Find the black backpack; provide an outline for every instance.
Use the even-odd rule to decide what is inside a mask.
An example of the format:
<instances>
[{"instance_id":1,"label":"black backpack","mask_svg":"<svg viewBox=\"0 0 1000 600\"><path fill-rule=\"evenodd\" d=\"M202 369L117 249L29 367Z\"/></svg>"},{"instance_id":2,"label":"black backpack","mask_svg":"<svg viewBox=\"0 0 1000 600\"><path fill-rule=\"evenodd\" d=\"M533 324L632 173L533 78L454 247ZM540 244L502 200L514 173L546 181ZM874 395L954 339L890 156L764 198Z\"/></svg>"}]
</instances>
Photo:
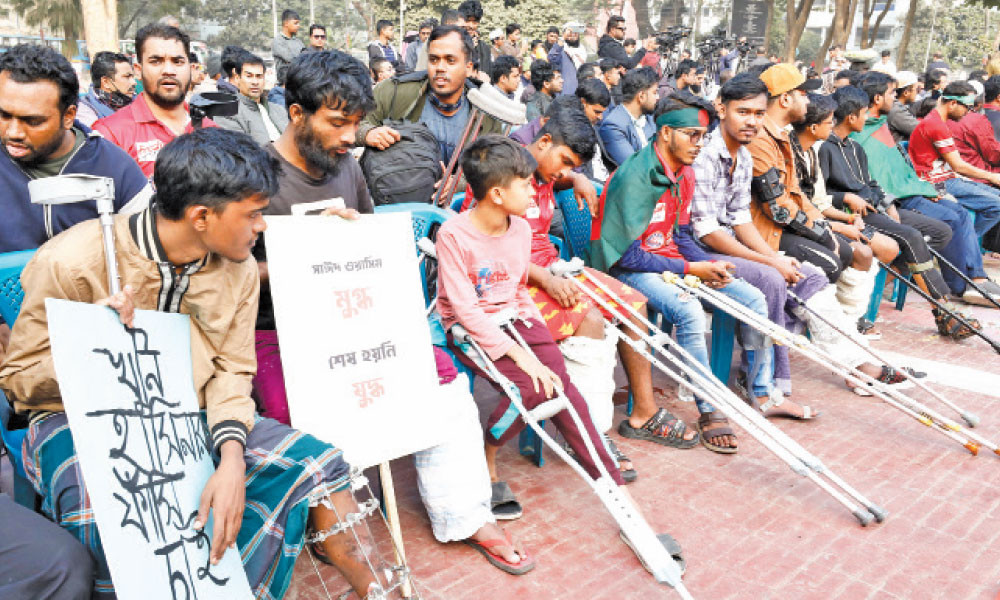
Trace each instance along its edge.
<instances>
[{"instance_id":1,"label":"black backpack","mask_svg":"<svg viewBox=\"0 0 1000 600\"><path fill-rule=\"evenodd\" d=\"M441 179L443 172L440 163L440 144L425 124L386 120L383 124L400 132L401 139L384 151L369 147L365 150L360 163L373 200L376 206L409 202L430 203L435 190L434 185Z\"/></svg>"}]
</instances>

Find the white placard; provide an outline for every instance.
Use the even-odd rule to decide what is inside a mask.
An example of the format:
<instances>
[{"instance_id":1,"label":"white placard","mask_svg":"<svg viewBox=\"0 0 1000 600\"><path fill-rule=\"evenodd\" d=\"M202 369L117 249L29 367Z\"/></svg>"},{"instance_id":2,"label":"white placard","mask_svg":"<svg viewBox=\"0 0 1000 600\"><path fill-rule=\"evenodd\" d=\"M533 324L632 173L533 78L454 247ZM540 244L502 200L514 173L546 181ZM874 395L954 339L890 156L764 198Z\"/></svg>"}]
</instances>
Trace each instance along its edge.
<instances>
[{"instance_id":1,"label":"white placard","mask_svg":"<svg viewBox=\"0 0 1000 600\"><path fill-rule=\"evenodd\" d=\"M153 600L196 597L205 600L252 597L238 551L228 548L218 566L209 565L212 520L201 532L193 528L203 487L214 471L207 428L201 418L193 384L189 316L137 310L133 330L122 326L115 312L105 307L49 298L46 302L51 348L60 391L118 599Z\"/></svg>"},{"instance_id":2,"label":"white placard","mask_svg":"<svg viewBox=\"0 0 1000 600\"><path fill-rule=\"evenodd\" d=\"M385 213L348 221L335 217L266 217L268 229L265 234L271 290L292 425L342 449L349 464L363 468L440 444L447 438L448 395L440 393L427 321L410 216L406 213Z\"/></svg>"}]
</instances>

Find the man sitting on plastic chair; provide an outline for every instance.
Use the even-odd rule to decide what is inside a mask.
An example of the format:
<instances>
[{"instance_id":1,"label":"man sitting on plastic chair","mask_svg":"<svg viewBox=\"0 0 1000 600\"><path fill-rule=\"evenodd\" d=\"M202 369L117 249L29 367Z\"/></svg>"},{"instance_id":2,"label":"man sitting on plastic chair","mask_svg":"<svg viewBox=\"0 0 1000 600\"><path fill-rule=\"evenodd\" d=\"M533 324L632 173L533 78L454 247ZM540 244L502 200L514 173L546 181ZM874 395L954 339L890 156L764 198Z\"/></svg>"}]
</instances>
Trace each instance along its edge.
<instances>
[{"instance_id":1,"label":"man sitting on plastic chair","mask_svg":"<svg viewBox=\"0 0 1000 600\"><path fill-rule=\"evenodd\" d=\"M488 379L503 396L486 421L488 456L495 457L498 449L526 425L507 394L517 394L524 408L529 411L561 393L579 417L577 422L566 408L554 413L551 419L574 452L577 460L592 480L603 479L598 461L617 486L625 484L592 419L586 402L568 375L563 357L528 290L532 227L520 216L532 207L532 185L538 166L531 154L509 139L487 134L478 139L463 152L462 166L477 202L474 208L446 222L439 232L436 246L439 263L439 292L438 307L456 356L478 376ZM460 324L484 354L466 353L461 335L456 339L455 326ZM513 391L488 373L494 371L517 388ZM512 321L498 322L494 318L508 313L515 317ZM494 457L490 474L496 477Z\"/></svg>"},{"instance_id":2,"label":"man sitting on plastic chair","mask_svg":"<svg viewBox=\"0 0 1000 600\"><path fill-rule=\"evenodd\" d=\"M612 427L614 418L612 398L614 391L614 336L605 335L606 323L614 318L590 300L568 279L552 275L548 268L560 258L548 236L555 205L554 186L560 182L571 181L580 201L587 201L592 213L597 202L595 187L584 175L571 171L591 159L597 142L596 134L577 98L561 98L552 103L571 101L562 110L550 111L549 118L534 141L526 147L537 164L532 181L534 195L523 217L531 227L531 264L528 272L529 294L541 313L546 326L565 357L567 368L588 403L590 414L602 435ZM634 411L618 428L622 436L679 448L691 448L697 444L697 434L687 429L684 423L665 409L657 407L653 395L651 364L622 341L618 347L634 399ZM631 303L641 314L645 314L645 297L603 273L589 271L607 285L623 300ZM637 475L628 457L622 453L607 435L603 435L604 443L615 456L626 480L633 481ZM606 297L605 293L588 283L595 294ZM471 199L475 192L467 190L467 198Z\"/></svg>"},{"instance_id":3,"label":"man sitting on plastic chair","mask_svg":"<svg viewBox=\"0 0 1000 600\"><path fill-rule=\"evenodd\" d=\"M290 123L279 139L264 149L283 165L276 192L264 214L289 215L298 207L333 198L343 199L337 206L314 205L318 214L351 220L373 212L373 203L358 163L349 152L364 114L374 105L368 72L362 63L342 52L303 53L289 65L285 87ZM535 565L523 551L521 561L516 546L496 524L490 509L491 490L482 445L482 435L475 404L464 381L455 381L441 388L441 393L462 396L455 404L460 414L453 415L454 427L449 442L415 453L419 491L430 518L434 535L440 542L465 541L478 548L490 548L487 558L497 567L516 574L528 572ZM269 284L265 233L254 248L262 283L256 335L258 370L254 385L265 415L290 425L287 397ZM311 544L309 549L322 561L329 562L321 543ZM447 354L437 349L439 361L453 368Z\"/></svg>"}]
</instances>

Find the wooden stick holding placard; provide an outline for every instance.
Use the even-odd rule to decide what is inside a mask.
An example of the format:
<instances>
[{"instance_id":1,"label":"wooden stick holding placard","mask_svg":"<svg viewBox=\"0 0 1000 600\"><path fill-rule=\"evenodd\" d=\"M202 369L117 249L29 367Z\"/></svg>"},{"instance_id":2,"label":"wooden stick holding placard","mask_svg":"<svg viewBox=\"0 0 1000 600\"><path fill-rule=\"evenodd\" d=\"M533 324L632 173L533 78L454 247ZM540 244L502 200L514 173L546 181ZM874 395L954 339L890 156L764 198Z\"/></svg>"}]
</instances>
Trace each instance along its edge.
<instances>
[{"instance_id":1,"label":"wooden stick holding placard","mask_svg":"<svg viewBox=\"0 0 1000 600\"><path fill-rule=\"evenodd\" d=\"M406 566L405 552L402 538L391 470L389 461L378 464L386 517L389 525L389 532L393 542L396 564L400 566ZM401 587L402 598L410 598L412 593L409 581L409 574Z\"/></svg>"}]
</instances>

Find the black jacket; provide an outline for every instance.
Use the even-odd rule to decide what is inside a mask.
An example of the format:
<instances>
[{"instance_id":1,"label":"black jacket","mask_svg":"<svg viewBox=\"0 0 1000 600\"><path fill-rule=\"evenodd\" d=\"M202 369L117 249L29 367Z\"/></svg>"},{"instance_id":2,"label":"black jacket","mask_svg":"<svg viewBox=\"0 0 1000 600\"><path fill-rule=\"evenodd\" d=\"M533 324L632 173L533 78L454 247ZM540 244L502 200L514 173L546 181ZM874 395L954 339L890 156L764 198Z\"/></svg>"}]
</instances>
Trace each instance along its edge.
<instances>
[{"instance_id":1,"label":"black jacket","mask_svg":"<svg viewBox=\"0 0 1000 600\"><path fill-rule=\"evenodd\" d=\"M867 201L878 210L888 196L871 176L866 152L857 142L851 139L842 140L836 134L832 134L821 146L818 154L820 166L824 174L827 191L831 194L835 207L842 210L844 206L843 198L846 193L854 193Z\"/></svg>"},{"instance_id":2,"label":"black jacket","mask_svg":"<svg viewBox=\"0 0 1000 600\"><path fill-rule=\"evenodd\" d=\"M608 34L604 34L600 39L598 45L598 55L602 58L612 58L617 60L629 70L635 68L645 55L645 48L638 49L630 58L621 43Z\"/></svg>"}]
</instances>

